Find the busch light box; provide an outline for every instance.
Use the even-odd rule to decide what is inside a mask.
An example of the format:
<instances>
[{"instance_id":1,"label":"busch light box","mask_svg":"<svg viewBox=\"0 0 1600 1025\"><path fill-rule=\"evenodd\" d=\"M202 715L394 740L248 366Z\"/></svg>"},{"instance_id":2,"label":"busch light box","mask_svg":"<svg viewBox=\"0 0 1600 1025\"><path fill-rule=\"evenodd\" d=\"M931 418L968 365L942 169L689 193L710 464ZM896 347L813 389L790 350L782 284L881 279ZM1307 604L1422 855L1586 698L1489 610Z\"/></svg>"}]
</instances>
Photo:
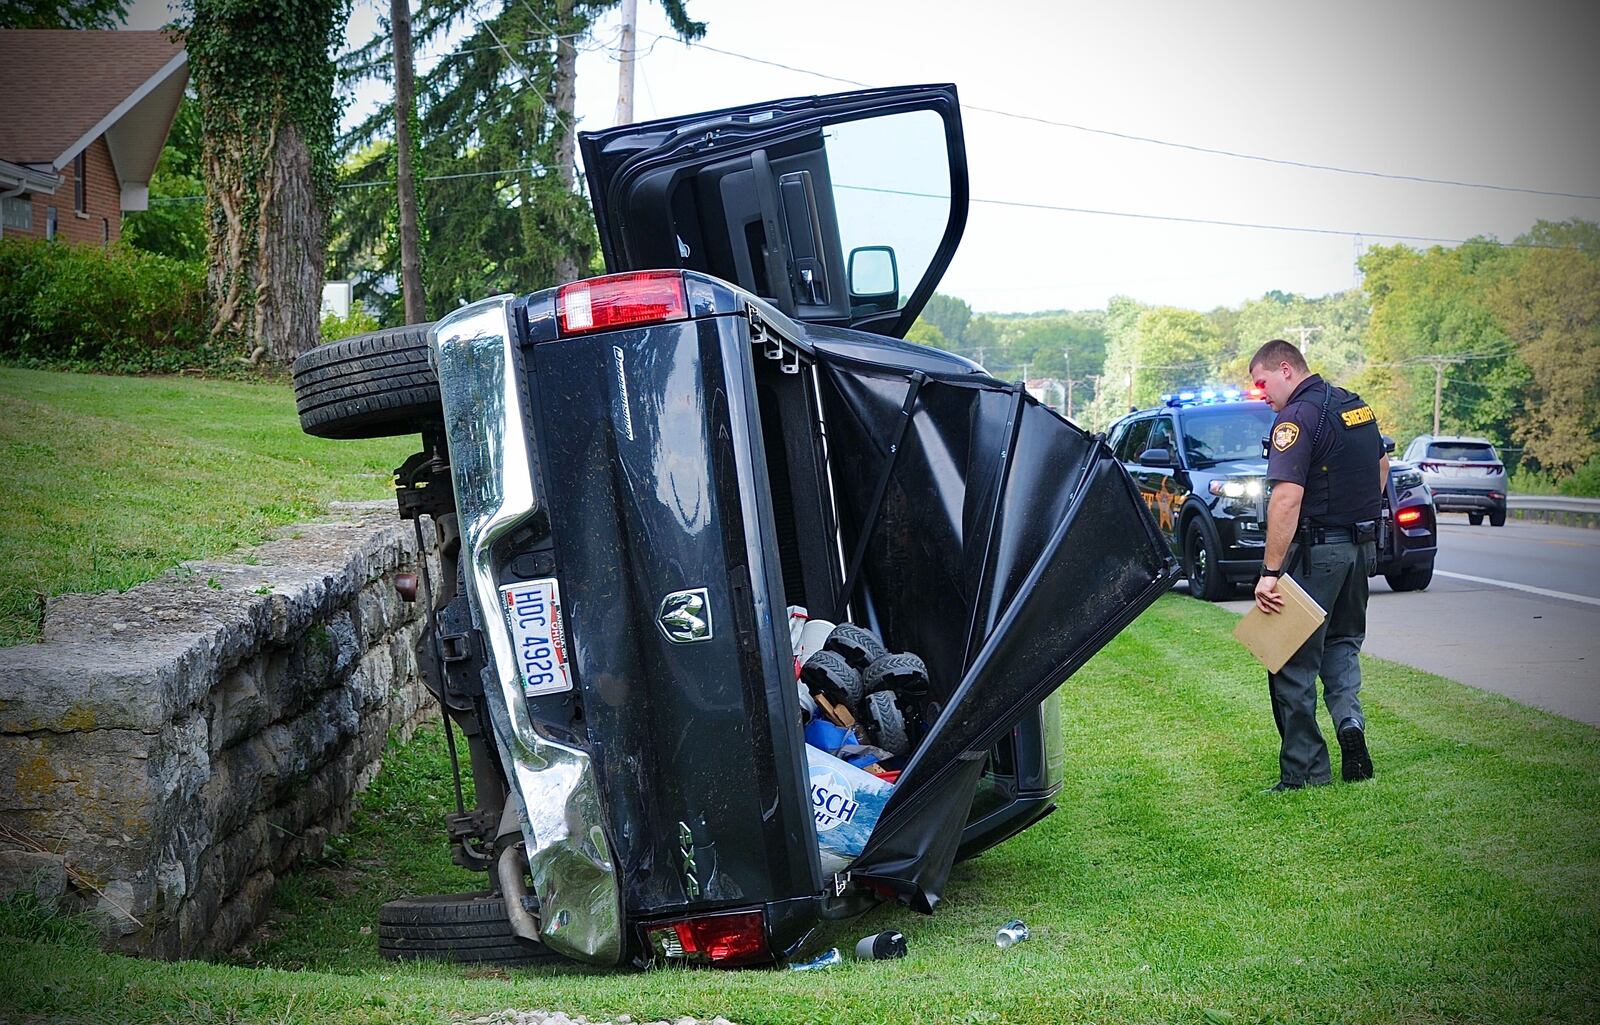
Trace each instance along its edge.
<instances>
[{"instance_id":1,"label":"busch light box","mask_svg":"<svg viewBox=\"0 0 1600 1025\"><path fill-rule=\"evenodd\" d=\"M893 790L893 785L820 749L806 745L815 828L823 873L828 874L841 872L860 855Z\"/></svg>"}]
</instances>

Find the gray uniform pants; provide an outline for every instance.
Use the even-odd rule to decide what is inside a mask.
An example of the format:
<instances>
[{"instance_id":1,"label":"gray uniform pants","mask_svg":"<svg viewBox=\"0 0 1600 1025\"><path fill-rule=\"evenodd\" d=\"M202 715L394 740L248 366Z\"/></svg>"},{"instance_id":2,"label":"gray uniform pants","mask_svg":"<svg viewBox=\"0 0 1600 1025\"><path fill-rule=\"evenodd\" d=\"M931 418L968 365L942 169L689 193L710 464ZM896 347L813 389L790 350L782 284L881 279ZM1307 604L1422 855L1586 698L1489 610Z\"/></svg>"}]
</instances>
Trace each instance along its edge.
<instances>
[{"instance_id":1,"label":"gray uniform pants","mask_svg":"<svg viewBox=\"0 0 1600 1025\"><path fill-rule=\"evenodd\" d=\"M1312 545L1302 557L1294 578L1329 613L1324 622L1277 673L1268 674L1274 718L1281 738L1280 781L1292 785L1330 783L1331 769L1328 749L1317 723L1316 677L1322 677L1324 697L1336 729L1345 719L1354 718L1365 727L1358 695L1361 682L1358 655L1365 635L1368 582L1365 563L1372 544L1340 543Z\"/></svg>"}]
</instances>

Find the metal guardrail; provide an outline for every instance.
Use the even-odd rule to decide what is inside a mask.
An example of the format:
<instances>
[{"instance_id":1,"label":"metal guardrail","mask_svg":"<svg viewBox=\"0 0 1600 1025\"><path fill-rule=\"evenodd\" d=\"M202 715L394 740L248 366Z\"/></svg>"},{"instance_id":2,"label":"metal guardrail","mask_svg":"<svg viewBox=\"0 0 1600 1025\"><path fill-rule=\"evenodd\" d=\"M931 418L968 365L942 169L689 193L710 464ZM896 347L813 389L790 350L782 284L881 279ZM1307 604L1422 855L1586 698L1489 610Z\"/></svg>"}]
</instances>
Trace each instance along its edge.
<instances>
[{"instance_id":1,"label":"metal guardrail","mask_svg":"<svg viewBox=\"0 0 1600 1025\"><path fill-rule=\"evenodd\" d=\"M1513 517L1573 526L1600 527L1600 499L1550 495L1507 495L1507 510Z\"/></svg>"},{"instance_id":2,"label":"metal guardrail","mask_svg":"<svg viewBox=\"0 0 1600 1025\"><path fill-rule=\"evenodd\" d=\"M1507 509L1520 510L1556 511L1600 514L1600 499L1550 495L1507 495Z\"/></svg>"}]
</instances>

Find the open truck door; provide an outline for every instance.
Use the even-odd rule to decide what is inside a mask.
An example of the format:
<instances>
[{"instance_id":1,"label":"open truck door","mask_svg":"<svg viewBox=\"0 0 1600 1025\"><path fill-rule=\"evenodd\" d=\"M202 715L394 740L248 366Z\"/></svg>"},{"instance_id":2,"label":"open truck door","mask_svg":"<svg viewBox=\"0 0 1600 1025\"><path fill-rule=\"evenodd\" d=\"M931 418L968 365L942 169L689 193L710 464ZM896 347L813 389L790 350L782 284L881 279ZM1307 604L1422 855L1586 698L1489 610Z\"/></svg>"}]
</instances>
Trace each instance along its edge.
<instances>
[{"instance_id":1,"label":"open truck door","mask_svg":"<svg viewBox=\"0 0 1600 1025\"><path fill-rule=\"evenodd\" d=\"M698 270L742 287L800 321L903 337L938 283L958 244L967 218L968 184L957 97L954 85L928 85L789 99L579 134L603 255L609 271L675 268Z\"/></svg>"}]
</instances>

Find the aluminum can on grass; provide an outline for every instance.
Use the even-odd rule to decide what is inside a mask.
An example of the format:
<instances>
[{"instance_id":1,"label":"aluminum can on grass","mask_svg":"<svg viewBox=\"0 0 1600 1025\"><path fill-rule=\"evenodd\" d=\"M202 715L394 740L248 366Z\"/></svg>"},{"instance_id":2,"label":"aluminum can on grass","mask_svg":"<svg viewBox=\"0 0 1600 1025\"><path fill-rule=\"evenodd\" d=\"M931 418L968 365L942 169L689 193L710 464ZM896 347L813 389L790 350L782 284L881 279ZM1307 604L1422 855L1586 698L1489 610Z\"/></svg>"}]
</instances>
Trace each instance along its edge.
<instances>
[{"instance_id":1,"label":"aluminum can on grass","mask_svg":"<svg viewBox=\"0 0 1600 1025\"><path fill-rule=\"evenodd\" d=\"M860 960L881 960L901 958L907 956L908 948L905 936L897 930L887 930L876 934L865 937L856 944L855 957Z\"/></svg>"},{"instance_id":2,"label":"aluminum can on grass","mask_svg":"<svg viewBox=\"0 0 1600 1025\"><path fill-rule=\"evenodd\" d=\"M1004 924L996 933L995 943L998 948L1005 949L1028 939L1030 934L1027 925L1019 919L1013 919Z\"/></svg>"},{"instance_id":3,"label":"aluminum can on grass","mask_svg":"<svg viewBox=\"0 0 1600 1025\"><path fill-rule=\"evenodd\" d=\"M809 960L789 963L787 967L789 971L809 971L825 969L842 964L844 960L838 948L834 947L827 950Z\"/></svg>"}]
</instances>

